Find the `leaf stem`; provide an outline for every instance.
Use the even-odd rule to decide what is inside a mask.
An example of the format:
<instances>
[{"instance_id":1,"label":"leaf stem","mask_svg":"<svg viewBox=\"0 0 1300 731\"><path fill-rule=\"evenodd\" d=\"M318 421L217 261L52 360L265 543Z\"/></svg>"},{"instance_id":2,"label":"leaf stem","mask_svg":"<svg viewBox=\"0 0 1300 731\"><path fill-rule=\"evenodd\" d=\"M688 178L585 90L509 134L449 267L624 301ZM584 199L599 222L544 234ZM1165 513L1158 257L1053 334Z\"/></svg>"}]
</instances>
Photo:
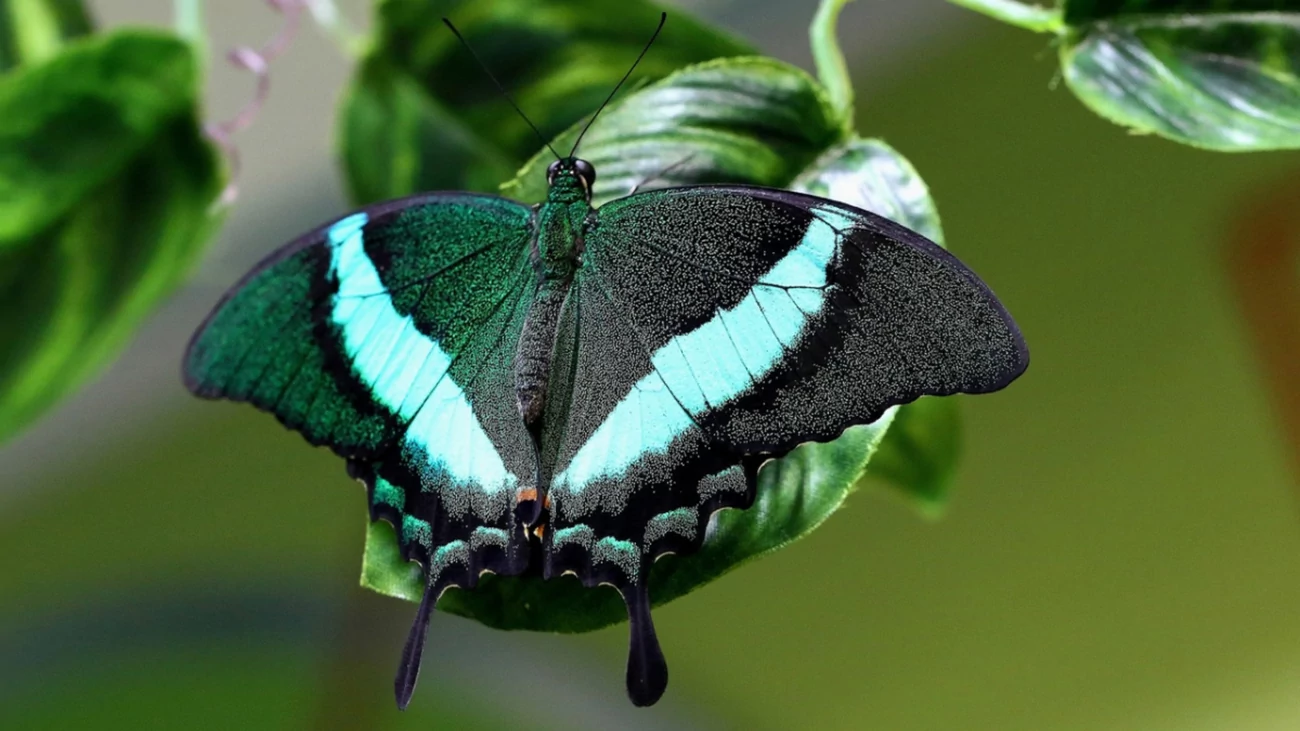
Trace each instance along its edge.
<instances>
[{"instance_id":1,"label":"leaf stem","mask_svg":"<svg viewBox=\"0 0 1300 731\"><path fill-rule=\"evenodd\" d=\"M836 36L836 28L840 11L850 0L822 0L809 30L812 53L819 80L828 92L832 105L840 115L846 129L851 130L854 122L854 93L847 66Z\"/></svg>"},{"instance_id":2,"label":"leaf stem","mask_svg":"<svg viewBox=\"0 0 1300 731\"><path fill-rule=\"evenodd\" d=\"M256 88L252 98L232 119L204 124L204 131L210 141L222 151L226 158L229 171L229 180L215 207L219 209L229 206L237 198L240 161L238 150L233 141L233 136L251 125L263 106L270 92L269 65L289 48L299 29L302 12L314 0L267 0L268 5L283 16L283 26L273 38L260 48L241 46L228 51L226 58L235 67L252 73L256 79ZM177 0L198 4L199 0Z\"/></svg>"},{"instance_id":3,"label":"leaf stem","mask_svg":"<svg viewBox=\"0 0 1300 731\"><path fill-rule=\"evenodd\" d=\"M0 22L8 21L13 30L5 29L15 42L16 48L14 63L38 63L55 55L62 44L62 35L58 20L53 10L47 3L20 2L12 3L6 8L0 9L0 13L6 13L11 17L0 20Z\"/></svg>"},{"instance_id":4,"label":"leaf stem","mask_svg":"<svg viewBox=\"0 0 1300 731\"><path fill-rule=\"evenodd\" d=\"M954 4L962 6L1008 24L1035 32L1059 33L1065 28L1061 9L1053 7L1043 7L1012 0L948 0Z\"/></svg>"},{"instance_id":5,"label":"leaf stem","mask_svg":"<svg viewBox=\"0 0 1300 731\"><path fill-rule=\"evenodd\" d=\"M206 39L203 25L203 0L173 0L175 33L201 50L200 56L204 55L203 51L206 47Z\"/></svg>"}]
</instances>

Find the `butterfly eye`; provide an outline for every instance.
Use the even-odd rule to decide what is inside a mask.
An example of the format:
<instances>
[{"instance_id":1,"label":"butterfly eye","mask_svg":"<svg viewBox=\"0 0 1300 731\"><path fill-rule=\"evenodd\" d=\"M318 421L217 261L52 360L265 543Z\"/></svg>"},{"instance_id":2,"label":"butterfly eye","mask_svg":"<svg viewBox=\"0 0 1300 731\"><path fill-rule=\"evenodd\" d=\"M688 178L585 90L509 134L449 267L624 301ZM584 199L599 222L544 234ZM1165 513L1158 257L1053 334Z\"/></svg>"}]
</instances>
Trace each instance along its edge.
<instances>
[{"instance_id":1,"label":"butterfly eye","mask_svg":"<svg viewBox=\"0 0 1300 731\"><path fill-rule=\"evenodd\" d=\"M582 180L586 189L589 190L593 187L596 176L596 172L593 166L585 160L579 159L574 159L574 169L577 174Z\"/></svg>"},{"instance_id":2,"label":"butterfly eye","mask_svg":"<svg viewBox=\"0 0 1300 731\"><path fill-rule=\"evenodd\" d=\"M547 178L548 184L553 184L556 176L561 169L561 160L556 160L549 165L547 169Z\"/></svg>"}]
</instances>

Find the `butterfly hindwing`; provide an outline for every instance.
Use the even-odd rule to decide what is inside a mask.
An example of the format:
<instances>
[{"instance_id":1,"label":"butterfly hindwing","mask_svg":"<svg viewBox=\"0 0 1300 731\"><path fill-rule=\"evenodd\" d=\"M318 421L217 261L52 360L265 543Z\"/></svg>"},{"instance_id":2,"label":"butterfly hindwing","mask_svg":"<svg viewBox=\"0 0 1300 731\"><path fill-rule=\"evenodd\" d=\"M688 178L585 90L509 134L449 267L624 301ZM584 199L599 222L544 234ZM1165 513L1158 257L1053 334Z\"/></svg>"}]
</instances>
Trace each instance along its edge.
<instances>
[{"instance_id":1,"label":"butterfly hindwing","mask_svg":"<svg viewBox=\"0 0 1300 731\"><path fill-rule=\"evenodd\" d=\"M699 547L712 512L725 507L749 507L761 461L783 455L802 442L832 440L850 425L873 422L889 407L927 395L988 392L1005 386L1025 369L1028 354L1016 326L994 296L965 266L920 235L872 214L817 197L768 189L708 186L645 192L604 205L585 234L583 264L574 282L557 348L557 363L569 365L553 379L569 389L564 411L547 424L555 433L542 449L551 477L551 531L545 561L548 573L574 572L587 583L611 583L623 592L634 622L628 687L637 703L658 698L652 686L638 699L637 681L654 685L658 677L634 679L638 654L653 655L653 627L636 627L647 601L645 578L654 559L666 552L686 553Z\"/></svg>"},{"instance_id":2,"label":"butterfly hindwing","mask_svg":"<svg viewBox=\"0 0 1300 731\"><path fill-rule=\"evenodd\" d=\"M536 456L513 399L513 362L533 280L528 254L534 230L532 209L500 198L467 194L432 194L376 206L317 229L273 255L226 296L193 339L185 361L186 383L199 395L253 402L317 444L327 445L349 459L349 471L368 486L372 519L385 518L396 527L403 556L420 561L429 584L396 680L399 701L403 706L413 689L428 615L441 592L453 585L473 587L482 571L517 575L528 565L528 543L512 517L518 494L535 483Z\"/></svg>"}]
</instances>

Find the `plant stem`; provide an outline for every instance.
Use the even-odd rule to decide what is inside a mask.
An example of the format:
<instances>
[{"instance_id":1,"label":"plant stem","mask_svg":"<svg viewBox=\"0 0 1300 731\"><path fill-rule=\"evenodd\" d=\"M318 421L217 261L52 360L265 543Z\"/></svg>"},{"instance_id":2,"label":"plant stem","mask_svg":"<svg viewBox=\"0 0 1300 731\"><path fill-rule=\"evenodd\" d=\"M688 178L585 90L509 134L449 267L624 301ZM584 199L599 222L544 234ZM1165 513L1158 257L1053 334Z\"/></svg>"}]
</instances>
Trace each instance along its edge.
<instances>
[{"instance_id":1,"label":"plant stem","mask_svg":"<svg viewBox=\"0 0 1300 731\"><path fill-rule=\"evenodd\" d=\"M832 104L841 117L846 129L852 130L854 121L854 93L848 69L836 36L836 29L839 13L850 0L822 0L810 28L811 48L819 80L827 90Z\"/></svg>"},{"instance_id":2,"label":"plant stem","mask_svg":"<svg viewBox=\"0 0 1300 731\"><path fill-rule=\"evenodd\" d=\"M1227 268L1248 333L1252 337L1257 359L1262 367L1266 387L1271 391L1269 400L1279 419L1296 479L1297 496L1300 500L1300 386L1300 295L1300 268L1300 208L1295 204L1300 198L1300 185L1293 174L1270 186L1262 195L1252 196L1236 216L1227 246Z\"/></svg>"},{"instance_id":3,"label":"plant stem","mask_svg":"<svg viewBox=\"0 0 1300 731\"><path fill-rule=\"evenodd\" d=\"M57 16L48 3L26 2L19 1L10 3L8 8L0 11L11 16L6 19L12 27L5 30L14 39L16 47L16 63L38 63L54 56L62 45L63 37Z\"/></svg>"},{"instance_id":4,"label":"plant stem","mask_svg":"<svg viewBox=\"0 0 1300 731\"><path fill-rule=\"evenodd\" d=\"M1002 22L1034 32L1060 33L1065 26L1060 8L1051 8L1023 3L1016 0L948 0L953 3L986 15Z\"/></svg>"},{"instance_id":5,"label":"plant stem","mask_svg":"<svg viewBox=\"0 0 1300 731\"><path fill-rule=\"evenodd\" d=\"M203 26L203 0L173 0L175 29L178 35L202 50L206 47L206 39Z\"/></svg>"}]
</instances>

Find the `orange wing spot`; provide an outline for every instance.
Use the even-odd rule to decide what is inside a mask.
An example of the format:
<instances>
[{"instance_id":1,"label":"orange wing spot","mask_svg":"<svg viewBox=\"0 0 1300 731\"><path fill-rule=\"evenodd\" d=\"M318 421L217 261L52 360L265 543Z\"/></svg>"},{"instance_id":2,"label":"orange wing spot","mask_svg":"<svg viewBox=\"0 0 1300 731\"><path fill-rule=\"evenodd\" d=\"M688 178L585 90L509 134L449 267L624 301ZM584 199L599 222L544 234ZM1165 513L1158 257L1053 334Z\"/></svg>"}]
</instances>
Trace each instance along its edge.
<instances>
[{"instance_id":1,"label":"orange wing spot","mask_svg":"<svg viewBox=\"0 0 1300 731\"><path fill-rule=\"evenodd\" d=\"M534 488L525 488L527 489L520 490L517 495L517 502L535 501L537 498L537 490Z\"/></svg>"},{"instance_id":2,"label":"orange wing spot","mask_svg":"<svg viewBox=\"0 0 1300 731\"><path fill-rule=\"evenodd\" d=\"M549 511L552 507L552 503L551 499L548 493L544 498L544 508Z\"/></svg>"},{"instance_id":3,"label":"orange wing spot","mask_svg":"<svg viewBox=\"0 0 1300 731\"><path fill-rule=\"evenodd\" d=\"M533 528L533 532L534 536L541 540L544 538L545 524L540 524Z\"/></svg>"}]
</instances>

